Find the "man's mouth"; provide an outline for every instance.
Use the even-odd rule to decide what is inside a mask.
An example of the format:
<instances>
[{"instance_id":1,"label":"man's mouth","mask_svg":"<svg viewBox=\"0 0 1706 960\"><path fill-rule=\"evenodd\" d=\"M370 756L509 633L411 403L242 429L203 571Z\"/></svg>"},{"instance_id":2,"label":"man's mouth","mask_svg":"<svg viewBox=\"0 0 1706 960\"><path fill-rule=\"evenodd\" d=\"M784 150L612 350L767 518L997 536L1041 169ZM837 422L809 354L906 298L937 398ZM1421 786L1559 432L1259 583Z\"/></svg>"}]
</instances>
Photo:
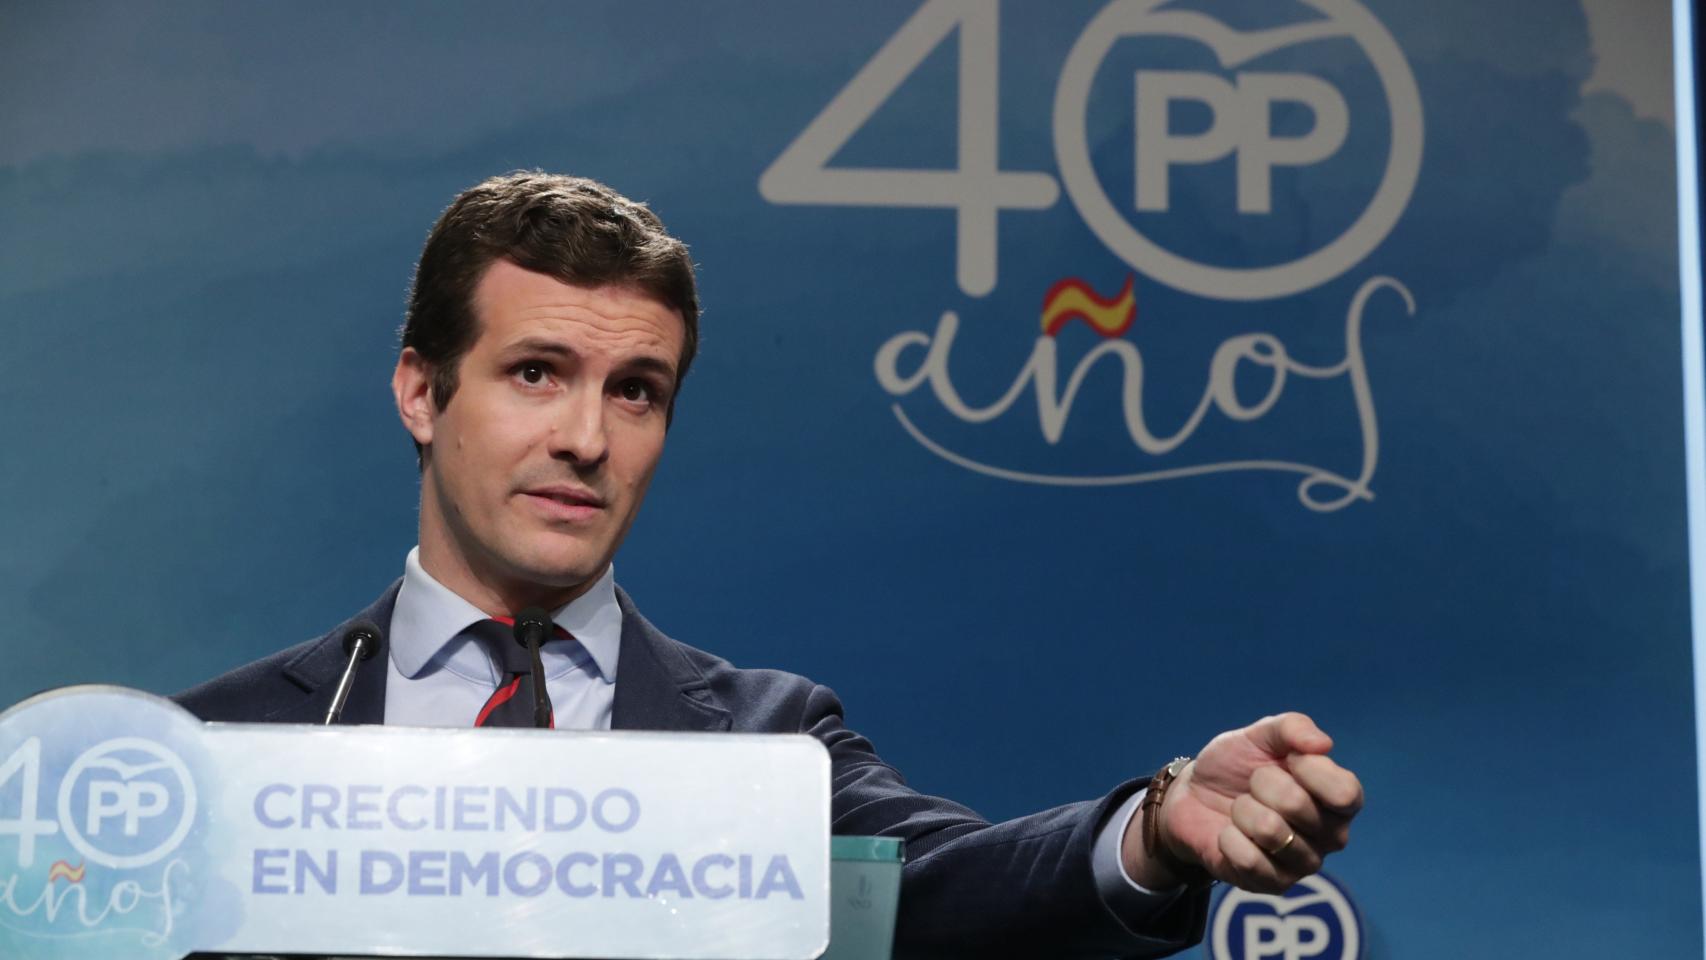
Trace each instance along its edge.
<instances>
[{"instance_id":1,"label":"man's mouth","mask_svg":"<svg viewBox=\"0 0 1706 960\"><path fill-rule=\"evenodd\" d=\"M591 491L583 488L563 486L552 486L525 490L522 494L552 518L566 520L582 520L590 518L604 509L605 503L603 499Z\"/></svg>"}]
</instances>

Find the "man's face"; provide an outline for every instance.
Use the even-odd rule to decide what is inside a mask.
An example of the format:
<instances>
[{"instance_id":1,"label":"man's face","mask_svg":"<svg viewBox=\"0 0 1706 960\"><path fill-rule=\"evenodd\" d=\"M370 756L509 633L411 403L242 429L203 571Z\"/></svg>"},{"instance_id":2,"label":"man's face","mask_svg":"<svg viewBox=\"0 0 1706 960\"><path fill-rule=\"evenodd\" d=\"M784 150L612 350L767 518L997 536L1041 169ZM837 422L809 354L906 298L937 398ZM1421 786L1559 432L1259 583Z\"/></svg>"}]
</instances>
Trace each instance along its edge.
<instances>
[{"instance_id":1,"label":"man's face","mask_svg":"<svg viewBox=\"0 0 1706 960\"><path fill-rule=\"evenodd\" d=\"M478 337L459 365L457 390L442 411L430 401L430 368L410 349L400 358L393 386L405 425L425 448L420 535L423 566L441 582L489 612L512 612L517 604L559 605L583 591L606 567L638 511L663 448L668 410L685 335L680 313L638 289L624 286L577 287L499 260L481 278L473 298Z\"/></svg>"}]
</instances>

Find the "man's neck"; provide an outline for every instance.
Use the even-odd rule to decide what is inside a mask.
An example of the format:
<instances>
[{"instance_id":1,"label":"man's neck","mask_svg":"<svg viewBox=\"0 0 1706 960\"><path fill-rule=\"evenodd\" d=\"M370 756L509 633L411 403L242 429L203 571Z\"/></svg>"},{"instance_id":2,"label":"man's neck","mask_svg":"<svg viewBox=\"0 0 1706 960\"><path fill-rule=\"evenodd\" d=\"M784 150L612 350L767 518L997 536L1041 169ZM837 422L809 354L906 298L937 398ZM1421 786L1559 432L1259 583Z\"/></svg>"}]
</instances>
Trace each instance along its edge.
<instances>
[{"instance_id":1,"label":"man's neck","mask_svg":"<svg viewBox=\"0 0 1706 960\"><path fill-rule=\"evenodd\" d=\"M535 606L548 611L557 610L583 595L602 577L604 569L580 583L567 586L541 584L518 578L507 578L477 571L459 552L435 542L422 529L419 545L419 559L422 569L435 580L489 616L512 616L518 611Z\"/></svg>"}]
</instances>

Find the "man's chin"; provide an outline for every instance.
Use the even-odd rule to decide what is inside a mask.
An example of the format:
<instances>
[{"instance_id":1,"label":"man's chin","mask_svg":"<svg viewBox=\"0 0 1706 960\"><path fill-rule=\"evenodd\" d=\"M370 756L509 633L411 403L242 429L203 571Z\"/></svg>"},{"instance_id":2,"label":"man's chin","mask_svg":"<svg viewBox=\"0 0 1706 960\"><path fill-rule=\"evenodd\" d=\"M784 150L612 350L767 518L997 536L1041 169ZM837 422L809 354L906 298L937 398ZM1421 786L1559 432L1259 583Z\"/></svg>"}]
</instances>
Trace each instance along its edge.
<instances>
[{"instance_id":1,"label":"man's chin","mask_svg":"<svg viewBox=\"0 0 1706 960\"><path fill-rule=\"evenodd\" d=\"M533 586L549 592L572 592L578 596L602 575L608 564L606 560L590 561L584 558L576 558L557 561L545 559L517 565L511 574L520 584Z\"/></svg>"}]
</instances>

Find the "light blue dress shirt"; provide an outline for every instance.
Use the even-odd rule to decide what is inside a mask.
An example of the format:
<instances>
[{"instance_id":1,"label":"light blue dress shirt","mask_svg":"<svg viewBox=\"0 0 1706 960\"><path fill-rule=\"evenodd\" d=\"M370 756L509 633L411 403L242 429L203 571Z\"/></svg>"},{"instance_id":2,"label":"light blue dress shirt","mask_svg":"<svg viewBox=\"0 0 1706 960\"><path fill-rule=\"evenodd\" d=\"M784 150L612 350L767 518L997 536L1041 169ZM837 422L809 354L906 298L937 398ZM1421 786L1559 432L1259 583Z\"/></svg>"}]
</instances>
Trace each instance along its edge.
<instances>
[{"instance_id":1,"label":"light blue dress shirt","mask_svg":"<svg viewBox=\"0 0 1706 960\"><path fill-rule=\"evenodd\" d=\"M384 719L387 725L469 727L498 684L500 670L481 644L463 631L488 615L434 579L420 564L418 546L409 552L389 631L389 661ZM573 638L555 637L540 647L547 688L558 729L610 730L622 623L611 565L586 593L553 613L553 620ZM1138 924L1176 901L1180 890L1151 892L1128 877L1119 856L1122 838L1141 801L1142 790L1120 806L1103 826L1094 843L1092 865L1099 892L1110 909L1128 925Z\"/></svg>"},{"instance_id":2,"label":"light blue dress shirt","mask_svg":"<svg viewBox=\"0 0 1706 960\"><path fill-rule=\"evenodd\" d=\"M418 547L410 551L388 634L390 650L384 720L387 725L470 727L499 682L499 670L486 649L465 630L488 615L434 579L420 564ZM557 728L610 730L623 614L616 600L612 567L607 569L589 591L553 613L553 619L572 639L555 636L541 646L541 659Z\"/></svg>"}]
</instances>

